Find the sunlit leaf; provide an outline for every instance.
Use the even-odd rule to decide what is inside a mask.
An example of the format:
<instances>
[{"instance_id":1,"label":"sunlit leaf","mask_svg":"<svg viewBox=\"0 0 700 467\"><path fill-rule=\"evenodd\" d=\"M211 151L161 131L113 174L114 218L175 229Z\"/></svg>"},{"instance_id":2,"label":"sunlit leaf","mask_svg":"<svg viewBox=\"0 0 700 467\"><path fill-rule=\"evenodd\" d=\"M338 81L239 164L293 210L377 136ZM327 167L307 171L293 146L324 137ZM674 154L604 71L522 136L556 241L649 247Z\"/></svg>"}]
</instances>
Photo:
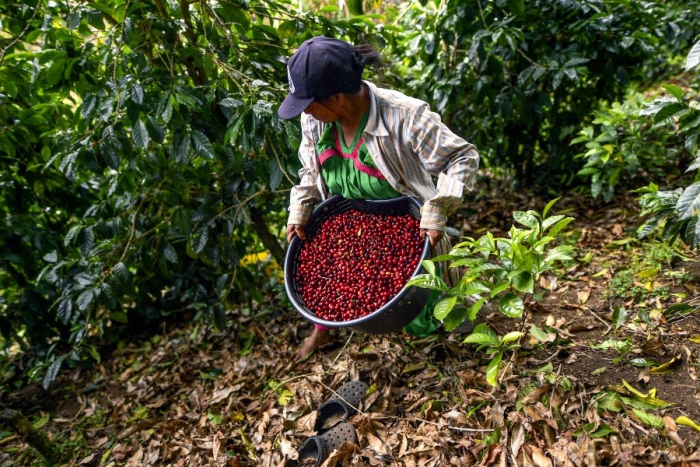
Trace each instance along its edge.
<instances>
[{"instance_id":1,"label":"sunlit leaf","mask_svg":"<svg viewBox=\"0 0 700 467\"><path fill-rule=\"evenodd\" d=\"M214 159L214 150L213 146L208 138L201 132L196 130L192 130L191 135L195 150L198 154L208 159Z\"/></svg>"},{"instance_id":2,"label":"sunlit leaf","mask_svg":"<svg viewBox=\"0 0 700 467\"><path fill-rule=\"evenodd\" d=\"M687 57L685 67L685 71L689 71L700 63L700 40L693 45L693 46Z\"/></svg>"},{"instance_id":3,"label":"sunlit leaf","mask_svg":"<svg viewBox=\"0 0 700 467\"><path fill-rule=\"evenodd\" d=\"M675 421L678 425L686 426L695 429L696 431L700 431L700 425L699 425L688 417L682 415L678 417L677 417Z\"/></svg>"},{"instance_id":4,"label":"sunlit leaf","mask_svg":"<svg viewBox=\"0 0 700 467\"><path fill-rule=\"evenodd\" d=\"M434 308L434 314L436 318L442 322L453 309L457 301L457 297L447 297L437 302Z\"/></svg>"},{"instance_id":5,"label":"sunlit leaf","mask_svg":"<svg viewBox=\"0 0 700 467\"><path fill-rule=\"evenodd\" d=\"M498 378L498 372L500 367L500 363L503 355L501 351L496 352L488 366L486 374L486 379L491 386L496 386Z\"/></svg>"},{"instance_id":6,"label":"sunlit leaf","mask_svg":"<svg viewBox=\"0 0 700 467\"><path fill-rule=\"evenodd\" d=\"M521 317L524 311L524 304L521 298L516 294L511 292L506 294L499 299L499 308L503 314L509 317L516 318Z\"/></svg>"},{"instance_id":7,"label":"sunlit leaf","mask_svg":"<svg viewBox=\"0 0 700 467\"><path fill-rule=\"evenodd\" d=\"M135 145L143 149L147 149L150 142L150 139L145 123L138 119L132 128L132 135Z\"/></svg>"}]
</instances>

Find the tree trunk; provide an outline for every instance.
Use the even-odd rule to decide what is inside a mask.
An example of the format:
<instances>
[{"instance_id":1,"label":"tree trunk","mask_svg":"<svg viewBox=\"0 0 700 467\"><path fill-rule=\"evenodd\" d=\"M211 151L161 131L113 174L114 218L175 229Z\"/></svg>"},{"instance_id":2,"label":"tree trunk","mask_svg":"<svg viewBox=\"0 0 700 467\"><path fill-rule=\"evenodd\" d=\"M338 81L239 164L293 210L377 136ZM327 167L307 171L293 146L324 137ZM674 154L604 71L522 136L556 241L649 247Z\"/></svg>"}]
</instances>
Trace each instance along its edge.
<instances>
[{"instance_id":1,"label":"tree trunk","mask_svg":"<svg viewBox=\"0 0 700 467\"><path fill-rule=\"evenodd\" d=\"M59 464L61 459L60 452L54 443L50 441L46 435L40 432L32 426L30 422L18 411L11 409L6 409L0 415L0 421L8 425L10 429L19 435L31 446L37 450L49 466Z\"/></svg>"},{"instance_id":2,"label":"tree trunk","mask_svg":"<svg viewBox=\"0 0 700 467\"><path fill-rule=\"evenodd\" d=\"M264 246L281 267L283 267L285 255L284 250L275 236L271 234L263 218L262 213L259 209L250 208L251 220Z\"/></svg>"}]
</instances>

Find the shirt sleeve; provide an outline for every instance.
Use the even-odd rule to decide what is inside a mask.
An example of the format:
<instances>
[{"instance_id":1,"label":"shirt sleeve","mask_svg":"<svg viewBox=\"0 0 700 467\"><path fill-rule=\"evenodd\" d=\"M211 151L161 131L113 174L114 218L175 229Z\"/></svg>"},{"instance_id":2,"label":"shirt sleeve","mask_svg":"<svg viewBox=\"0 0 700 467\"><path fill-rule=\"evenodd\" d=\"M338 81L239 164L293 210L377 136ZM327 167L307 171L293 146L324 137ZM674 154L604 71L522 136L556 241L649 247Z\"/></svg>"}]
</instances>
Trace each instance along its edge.
<instances>
[{"instance_id":1,"label":"shirt sleeve","mask_svg":"<svg viewBox=\"0 0 700 467\"><path fill-rule=\"evenodd\" d=\"M320 171L313 132L313 123L306 115L302 114L301 120L302 140L298 153L302 166L299 172L300 182L292 188L290 196L289 214L288 218L287 225L305 225L309 218L314 207L321 199L321 194L319 190L319 183Z\"/></svg>"},{"instance_id":2,"label":"shirt sleeve","mask_svg":"<svg viewBox=\"0 0 700 467\"><path fill-rule=\"evenodd\" d=\"M413 144L413 150L418 156L425 170L437 179L436 184L437 194L432 198L424 202L421 214L421 228L444 231L448 216L455 212L462 204L465 190L473 190L475 176L479 162L479 155L475 146L455 134L441 122L440 116L425 105L418 108L414 114L410 125L405 128L411 133L405 137Z\"/></svg>"}]
</instances>

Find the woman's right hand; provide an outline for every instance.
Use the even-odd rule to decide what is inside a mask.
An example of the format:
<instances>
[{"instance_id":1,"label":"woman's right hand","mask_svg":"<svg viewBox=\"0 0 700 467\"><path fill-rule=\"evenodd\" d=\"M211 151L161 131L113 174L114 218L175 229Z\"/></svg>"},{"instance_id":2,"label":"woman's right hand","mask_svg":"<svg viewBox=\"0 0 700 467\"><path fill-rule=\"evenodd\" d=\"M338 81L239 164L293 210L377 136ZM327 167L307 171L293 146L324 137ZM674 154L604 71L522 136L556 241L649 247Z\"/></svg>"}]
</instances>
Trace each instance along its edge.
<instances>
[{"instance_id":1,"label":"woman's right hand","mask_svg":"<svg viewBox=\"0 0 700 467\"><path fill-rule=\"evenodd\" d=\"M303 225L288 225L286 231L287 240L289 243L296 234L301 240L306 240L306 236Z\"/></svg>"}]
</instances>

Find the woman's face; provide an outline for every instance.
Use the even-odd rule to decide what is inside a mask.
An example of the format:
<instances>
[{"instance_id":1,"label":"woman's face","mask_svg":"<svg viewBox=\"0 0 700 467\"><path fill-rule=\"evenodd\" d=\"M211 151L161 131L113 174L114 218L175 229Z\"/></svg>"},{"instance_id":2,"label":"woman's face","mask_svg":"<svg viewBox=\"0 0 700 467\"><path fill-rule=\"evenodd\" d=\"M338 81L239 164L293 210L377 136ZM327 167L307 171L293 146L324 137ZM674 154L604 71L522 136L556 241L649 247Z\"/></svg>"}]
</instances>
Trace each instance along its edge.
<instances>
[{"instance_id":1,"label":"woman's face","mask_svg":"<svg viewBox=\"0 0 700 467\"><path fill-rule=\"evenodd\" d=\"M338 105L340 105L340 100L337 95L336 95L322 101L313 101L303 112L313 117L313 118L326 124L336 121L340 118Z\"/></svg>"}]
</instances>

